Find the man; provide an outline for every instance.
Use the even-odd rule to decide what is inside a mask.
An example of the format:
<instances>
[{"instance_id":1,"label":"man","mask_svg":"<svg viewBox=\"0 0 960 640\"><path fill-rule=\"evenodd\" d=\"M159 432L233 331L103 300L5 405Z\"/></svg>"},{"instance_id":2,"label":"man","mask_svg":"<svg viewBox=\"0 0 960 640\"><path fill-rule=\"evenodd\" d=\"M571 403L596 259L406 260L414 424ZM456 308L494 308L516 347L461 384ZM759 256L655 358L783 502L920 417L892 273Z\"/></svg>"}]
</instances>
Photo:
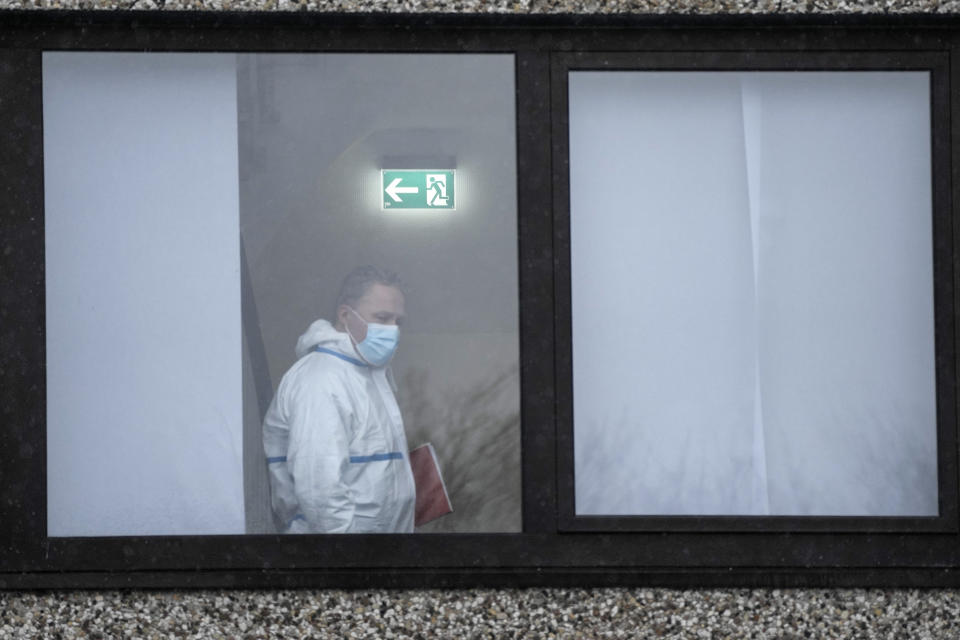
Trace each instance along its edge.
<instances>
[{"instance_id":1,"label":"man","mask_svg":"<svg viewBox=\"0 0 960 640\"><path fill-rule=\"evenodd\" d=\"M404 296L396 274L373 267L358 267L345 278L338 296L334 324L320 318L299 339L296 348L297 361L283 377L265 417L263 439L270 474L273 508L280 530L289 533L339 533L412 532L414 527L415 488L401 416L394 395L393 379L388 366L394 352L404 316Z\"/></svg>"}]
</instances>

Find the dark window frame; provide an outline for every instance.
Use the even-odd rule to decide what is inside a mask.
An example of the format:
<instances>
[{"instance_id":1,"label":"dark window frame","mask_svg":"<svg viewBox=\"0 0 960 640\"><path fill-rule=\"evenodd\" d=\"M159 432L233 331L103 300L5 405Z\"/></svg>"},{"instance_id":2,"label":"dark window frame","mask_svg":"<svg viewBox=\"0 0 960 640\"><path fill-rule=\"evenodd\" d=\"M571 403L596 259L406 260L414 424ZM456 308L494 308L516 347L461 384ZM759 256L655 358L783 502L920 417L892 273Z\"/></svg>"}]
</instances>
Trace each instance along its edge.
<instances>
[{"instance_id":1,"label":"dark window frame","mask_svg":"<svg viewBox=\"0 0 960 640\"><path fill-rule=\"evenodd\" d=\"M960 281L954 250L960 234L951 209L960 198L960 163L952 142L960 137L960 20L941 17L608 17L252 14L45 12L15 12L0 15L0 120L11 124L0 130L0 221L0 523L0 588L394 586L668 585L673 586L756 585L781 586L960 585L956 395L956 304L953 291ZM185 536L53 538L46 537L45 386L43 177L40 62L42 50L384 52L470 52L513 53L516 67L523 533L323 536ZM933 72L933 122L936 327L940 516L927 519L632 518L616 521L572 517L572 445L568 204L563 91L565 69L606 61L674 68L793 68L853 68L870 60L874 68L930 68Z\"/></svg>"},{"instance_id":2,"label":"dark window frame","mask_svg":"<svg viewBox=\"0 0 960 640\"><path fill-rule=\"evenodd\" d=\"M725 51L708 53L664 52L625 53L622 52L592 54L579 52L554 55L552 78L554 121L554 163L564 163L569 156L567 90L568 74L573 71L924 71L930 73L933 238L930 239L934 251L937 430L939 515L934 517L869 517L869 516L576 516L574 493L573 370L571 357L558 358L558 380L566 386L559 407L558 436L562 444L558 455L560 531L802 531L863 532L958 532L958 489L948 481L957 467L957 431L952 427L956 422L953 360L956 353L953 314L949 310L956 307L950 283L955 251L949 242L932 240L950 236L950 150L942 141L949 136L950 104L944 89L949 71L949 55L936 51L895 52L865 51L836 52ZM558 274L568 279L558 285L556 306L558 354L572 354L570 275L570 194L569 173L554 181Z\"/></svg>"}]
</instances>

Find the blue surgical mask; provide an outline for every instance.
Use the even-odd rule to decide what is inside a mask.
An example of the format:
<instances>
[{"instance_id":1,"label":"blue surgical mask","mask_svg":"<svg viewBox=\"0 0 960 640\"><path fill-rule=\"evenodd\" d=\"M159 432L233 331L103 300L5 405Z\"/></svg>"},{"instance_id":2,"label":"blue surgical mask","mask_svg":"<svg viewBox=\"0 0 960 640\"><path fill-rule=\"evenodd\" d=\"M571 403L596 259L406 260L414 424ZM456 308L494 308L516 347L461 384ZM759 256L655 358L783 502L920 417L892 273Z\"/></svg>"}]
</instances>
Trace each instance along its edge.
<instances>
[{"instance_id":1,"label":"blue surgical mask","mask_svg":"<svg viewBox=\"0 0 960 640\"><path fill-rule=\"evenodd\" d=\"M354 343L356 350L363 360L372 366L377 367L385 366L391 359L396 351L399 335L399 327L395 325L386 325L368 322L358 313L351 308L351 312L367 325L366 339L358 343L346 327L347 331Z\"/></svg>"}]
</instances>

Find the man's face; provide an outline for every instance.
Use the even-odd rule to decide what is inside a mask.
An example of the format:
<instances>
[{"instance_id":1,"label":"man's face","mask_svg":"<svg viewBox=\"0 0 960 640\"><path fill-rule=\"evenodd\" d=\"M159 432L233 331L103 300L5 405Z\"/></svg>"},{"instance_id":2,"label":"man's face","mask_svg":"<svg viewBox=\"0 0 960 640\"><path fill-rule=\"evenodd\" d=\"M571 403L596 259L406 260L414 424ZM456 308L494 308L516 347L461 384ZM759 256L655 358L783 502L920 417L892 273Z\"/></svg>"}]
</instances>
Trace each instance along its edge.
<instances>
[{"instance_id":1,"label":"man's face","mask_svg":"<svg viewBox=\"0 0 960 640\"><path fill-rule=\"evenodd\" d=\"M404 303L404 297L400 290L395 287L374 283L360 299L356 301L352 308L362 317L363 321L350 311L350 307L342 304L338 310L338 320L341 327L346 327L357 342L361 342L366 338L367 328L366 323L370 322L380 324L401 326L405 318Z\"/></svg>"}]
</instances>

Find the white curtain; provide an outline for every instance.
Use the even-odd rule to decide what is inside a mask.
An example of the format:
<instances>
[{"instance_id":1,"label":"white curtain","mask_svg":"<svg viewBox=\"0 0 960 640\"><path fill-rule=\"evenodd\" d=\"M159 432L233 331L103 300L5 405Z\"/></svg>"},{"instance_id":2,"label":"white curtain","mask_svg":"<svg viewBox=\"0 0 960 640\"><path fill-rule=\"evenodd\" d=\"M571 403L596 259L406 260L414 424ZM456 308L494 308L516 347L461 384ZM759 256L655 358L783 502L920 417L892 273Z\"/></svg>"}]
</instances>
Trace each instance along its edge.
<instances>
[{"instance_id":1,"label":"white curtain","mask_svg":"<svg viewBox=\"0 0 960 640\"><path fill-rule=\"evenodd\" d=\"M879 515L933 515L937 514L929 94L929 75L921 72L583 72L570 73L570 155L576 508L578 514Z\"/></svg>"},{"instance_id":2,"label":"white curtain","mask_svg":"<svg viewBox=\"0 0 960 640\"><path fill-rule=\"evenodd\" d=\"M46 269L47 473L48 535L53 536L171 535L244 533L237 151L236 68L234 55L194 54L62 53L43 54Z\"/></svg>"}]
</instances>

